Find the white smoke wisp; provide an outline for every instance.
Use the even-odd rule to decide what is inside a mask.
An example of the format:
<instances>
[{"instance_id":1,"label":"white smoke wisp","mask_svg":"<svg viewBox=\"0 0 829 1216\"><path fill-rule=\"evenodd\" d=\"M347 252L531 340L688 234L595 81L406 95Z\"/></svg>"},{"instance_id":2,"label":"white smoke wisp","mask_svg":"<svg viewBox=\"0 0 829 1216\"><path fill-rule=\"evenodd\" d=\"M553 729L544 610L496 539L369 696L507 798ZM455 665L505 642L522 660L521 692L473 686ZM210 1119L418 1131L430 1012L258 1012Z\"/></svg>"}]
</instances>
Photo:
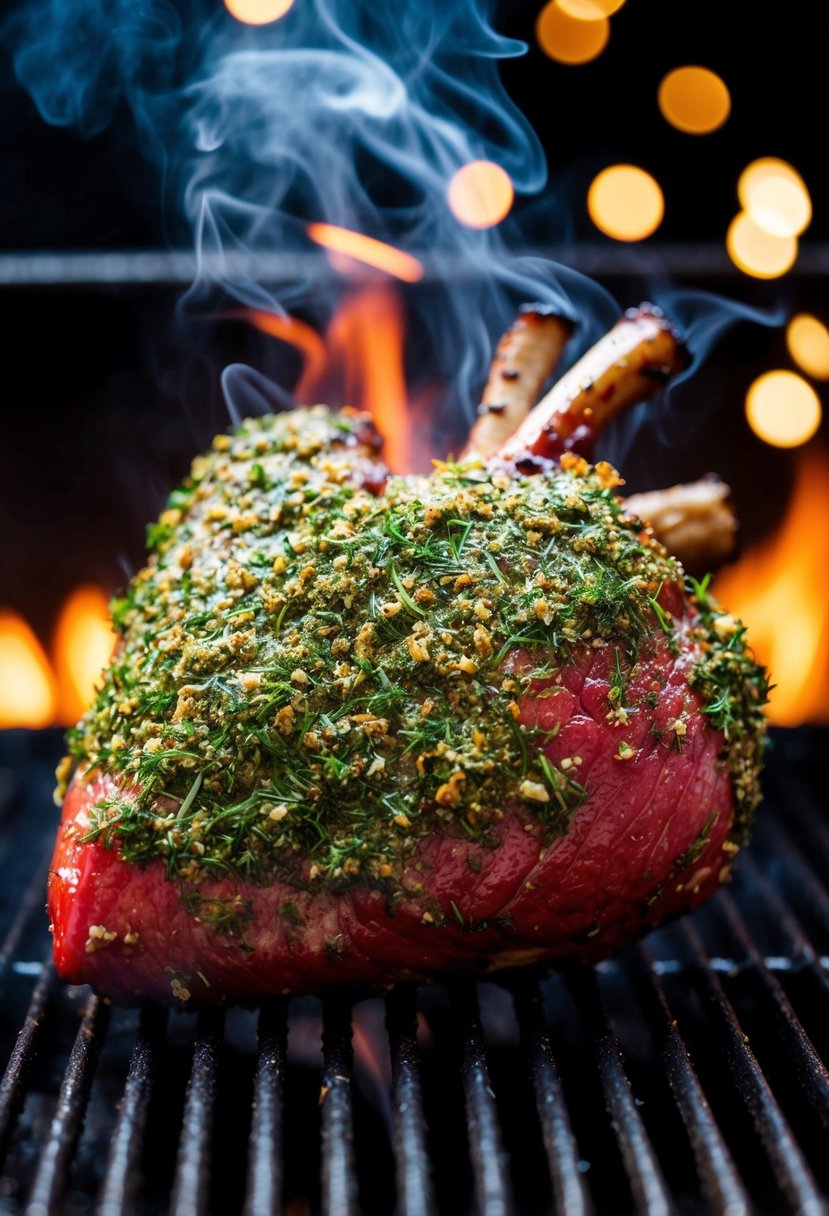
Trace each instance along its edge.
<instances>
[{"instance_id":1,"label":"white smoke wisp","mask_svg":"<svg viewBox=\"0 0 829 1216\"><path fill-rule=\"evenodd\" d=\"M499 76L499 61L522 54L527 47L492 30L487 0L298 0L283 18L269 26L247 27L233 20L216 0L108 0L21 0L1 29L19 78L47 121L92 137L128 106L138 133L136 148L157 167L166 203L190 223L197 256L197 277L180 304L185 318L217 317L241 308L301 316L322 332L349 280L333 273L326 253L309 239L309 223L328 223L379 239L430 263L429 279L406 290L408 388L413 399L425 388L436 401L430 420L432 450L444 453L463 439L474 412L495 342L525 300L551 304L580 322L570 353L574 358L617 319L618 303L599 285L542 257L521 256L521 201L541 194L547 171L538 137L506 93ZM494 161L510 175L519 204L500 226L486 229L464 226L446 202L449 182L459 167L479 159ZM221 380L232 418L283 403L291 385L267 387L260 373L232 365ZM695 363L717 334L740 310L724 301L701 311L690 294L690 343ZM641 421L635 410L612 454L623 463ZM550 240L568 231L566 214L550 208ZM683 321L683 297L675 293L666 304ZM668 398L656 426L676 421Z\"/></svg>"},{"instance_id":2,"label":"white smoke wisp","mask_svg":"<svg viewBox=\"0 0 829 1216\"><path fill-rule=\"evenodd\" d=\"M458 435L471 420L494 343L523 300L538 300L595 320L597 328L612 322L616 305L598 286L543 259L511 256L508 246L520 244L520 225L510 218L499 231L461 225L449 208L445 194L453 172L474 159L493 160L507 171L520 198L540 191L547 178L538 137L504 91L498 72L499 59L524 53L524 44L498 35L486 20L486 4L477 0L407 0L388 6L368 0L303 0L272 26L245 28L213 5L210 14L194 0L182 15L164 0L117 0L105 7L96 0L27 0L5 24L5 39L12 47L15 70L47 121L94 136L127 104L135 118L141 149L162 171L165 197L187 215L194 235L199 274L180 305L187 316L213 316L234 305L304 315L322 329L335 304L336 284L325 255L308 237L308 222L332 223L390 243L447 270L406 297L411 319L410 374L445 386L435 430ZM297 275L279 282L262 271L270 257L296 253ZM233 373L224 379L227 392L246 378Z\"/></svg>"}]
</instances>

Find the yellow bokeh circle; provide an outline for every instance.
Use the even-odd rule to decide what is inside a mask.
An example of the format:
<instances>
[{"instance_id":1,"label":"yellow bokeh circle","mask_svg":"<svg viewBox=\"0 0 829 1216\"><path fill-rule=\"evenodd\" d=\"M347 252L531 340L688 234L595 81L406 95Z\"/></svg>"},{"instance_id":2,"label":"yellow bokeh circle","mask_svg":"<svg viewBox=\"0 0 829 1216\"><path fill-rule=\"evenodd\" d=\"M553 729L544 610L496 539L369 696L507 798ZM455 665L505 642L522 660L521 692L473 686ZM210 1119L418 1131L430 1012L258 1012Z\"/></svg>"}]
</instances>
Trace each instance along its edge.
<instances>
[{"instance_id":1,"label":"yellow bokeh circle","mask_svg":"<svg viewBox=\"0 0 829 1216\"><path fill-rule=\"evenodd\" d=\"M276 21L287 13L293 4L295 0L224 0L228 12L242 23L253 25L264 25Z\"/></svg>"},{"instance_id":2,"label":"yellow bokeh circle","mask_svg":"<svg viewBox=\"0 0 829 1216\"><path fill-rule=\"evenodd\" d=\"M635 241L648 237L660 226L664 213L664 197L658 182L648 173L636 165L619 164L608 167L597 175L589 188L587 202L589 214L594 224L605 234L618 240Z\"/></svg>"},{"instance_id":3,"label":"yellow bokeh circle","mask_svg":"<svg viewBox=\"0 0 829 1216\"><path fill-rule=\"evenodd\" d=\"M817 318L808 314L799 314L792 318L787 327L786 334L787 345L792 358L807 374L816 379L829 380L829 329Z\"/></svg>"},{"instance_id":4,"label":"yellow bokeh circle","mask_svg":"<svg viewBox=\"0 0 829 1216\"><path fill-rule=\"evenodd\" d=\"M465 164L453 174L447 190L447 199L450 209L459 221L469 227L481 229L492 227L505 218L511 208L514 198L514 191L511 179L502 167L490 161L481 160Z\"/></svg>"},{"instance_id":5,"label":"yellow bokeh circle","mask_svg":"<svg viewBox=\"0 0 829 1216\"><path fill-rule=\"evenodd\" d=\"M747 212L741 212L733 220L728 230L726 244L729 255L736 266L750 276L763 279L780 277L790 269L797 258L798 244L796 238L774 236L758 225Z\"/></svg>"},{"instance_id":6,"label":"yellow bokeh circle","mask_svg":"<svg viewBox=\"0 0 829 1216\"><path fill-rule=\"evenodd\" d=\"M605 16L589 21L571 15L558 0L551 0L540 12L536 25L536 35L538 43L544 53L557 62L570 65L580 65L595 59L604 50L610 36L610 24Z\"/></svg>"},{"instance_id":7,"label":"yellow bokeh circle","mask_svg":"<svg viewBox=\"0 0 829 1216\"><path fill-rule=\"evenodd\" d=\"M788 448L799 446L812 437L820 425L822 414L821 404L816 392L802 377L791 371L781 369L767 372L754 381L748 390L745 409L748 422L755 434L767 443L777 447Z\"/></svg>"},{"instance_id":8,"label":"yellow bokeh circle","mask_svg":"<svg viewBox=\"0 0 829 1216\"><path fill-rule=\"evenodd\" d=\"M723 125L729 116L731 108L731 100L728 88L720 77L709 69L698 66L685 66L673 70L664 77L658 89L658 102L661 112L668 122L681 131L692 134L706 134L714 131Z\"/></svg>"}]
</instances>

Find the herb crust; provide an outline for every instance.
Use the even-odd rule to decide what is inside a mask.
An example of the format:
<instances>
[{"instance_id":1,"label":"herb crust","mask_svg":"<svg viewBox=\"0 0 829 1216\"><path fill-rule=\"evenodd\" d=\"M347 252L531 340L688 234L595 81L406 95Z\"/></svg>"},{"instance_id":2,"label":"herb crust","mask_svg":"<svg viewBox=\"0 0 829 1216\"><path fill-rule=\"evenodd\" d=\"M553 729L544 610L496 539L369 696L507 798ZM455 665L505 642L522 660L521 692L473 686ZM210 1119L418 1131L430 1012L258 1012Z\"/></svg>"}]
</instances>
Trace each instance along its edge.
<instances>
[{"instance_id":1,"label":"herb crust","mask_svg":"<svg viewBox=\"0 0 829 1216\"><path fill-rule=\"evenodd\" d=\"M380 496L356 483L366 419L316 408L245 422L232 436L219 436L148 532L150 560L112 610L122 641L92 708L70 734L62 781L74 766L119 774L121 795L93 808L90 834L138 865L162 856L169 874L196 892L202 879L230 874L266 884L278 874L299 885L345 886L364 877L393 891L419 839L438 827L495 845L494 823L515 806L551 838L563 832L586 794L573 772L553 765L540 749L545 737L520 725L517 700L536 678L548 677L592 648L617 648L608 701L622 703L625 680L647 635L661 628L677 653L687 625L671 613L672 603L692 614L692 635L701 657L690 673L712 722L728 739L740 838L754 812L762 742L766 679L745 648L741 626L717 608L703 584L693 584L691 602L681 597L682 568L625 513L613 490L619 481L611 467L567 455L560 469L538 477L477 465L437 464L431 478L391 478ZM219 908L216 927L234 912ZM531 661L511 666L517 650Z\"/></svg>"}]
</instances>

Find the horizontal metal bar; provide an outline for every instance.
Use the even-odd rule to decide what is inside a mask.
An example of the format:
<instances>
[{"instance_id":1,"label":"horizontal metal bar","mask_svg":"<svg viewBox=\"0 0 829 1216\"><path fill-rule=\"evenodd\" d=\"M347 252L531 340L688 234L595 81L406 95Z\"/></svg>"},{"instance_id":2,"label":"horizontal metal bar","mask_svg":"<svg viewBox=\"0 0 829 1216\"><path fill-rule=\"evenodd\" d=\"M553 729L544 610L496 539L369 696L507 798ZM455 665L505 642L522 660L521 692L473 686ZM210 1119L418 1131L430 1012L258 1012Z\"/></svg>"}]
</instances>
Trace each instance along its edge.
<instances>
[{"instance_id":1,"label":"horizontal metal bar","mask_svg":"<svg viewBox=\"0 0 829 1216\"><path fill-rule=\"evenodd\" d=\"M140 287L184 287L200 276L214 282L255 282L268 285L341 279L321 251L289 253L242 253L231 251L218 255L205 254L198 260L192 250L133 250L0 253L0 289L29 288L100 288L130 285ZM747 278L730 260L723 244L714 243L653 245L639 248L583 243L512 251L511 258L526 256L545 259L600 280L620 278L687 277L694 279L729 279L745 283ZM481 279L481 263L454 255L429 252L419 258L423 267L423 282L452 282ZM788 273L788 279L817 279L829 275L829 243L804 243L795 266Z\"/></svg>"},{"instance_id":2,"label":"horizontal metal bar","mask_svg":"<svg viewBox=\"0 0 829 1216\"><path fill-rule=\"evenodd\" d=\"M151 1094L161 1067L164 1036L167 1023L167 1011L152 1007L143 1011L132 1052L124 1090L111 1140L104 1176L96 1210L97 1216L123 1216L134 1211L141 1178L140 1161Z\"/></svg>"},{"instance_id":3,"label":"horizontal metal bar","mask_svg":"<svg viewBox=\"0 0 829 1216\"><path fill-rule=\"evenodd\" d=\"M210 1175L210 1150L224 1020L223 1013L211 1010L200 1015L198 1031L186 1096L170 1210L170 1216L203 1216L208 1206Z\"/></svg>"},{"instance_id":4,"label":"horizontal metal bar","mask_svg":"<svg viewBox=\"0 0 829 1216\"><path fill-rule=\"evenodd\" d=\"M283 999L264 1004L259 1017L258 1044L250 1141L245 1216L278 1216L282 1209L282 1090L286 1059L286 1004Z\"/></svg>"},{"instance_id":5,"label":"horizontal metal bar","mask_svg":"<svg viewBox=\"0 0 829 1216\"><path fill-rule=\"evenodd\" d=\"M64 1199L69 1169L81 1131L98 1057L105 1037L110 1011L97 996L93 995L88 1000L82 1022L71 1051L58 1096L57 1105L45 1143L40 1154L29 1199L25 1209L25 1216L53 1216L64 1208Z\"/></svg>"},{"instance_id":6,"label":"horizontal metal bar","mask_svg":"<svg viewBox=\"0 0 829 1216\"><path fill-rule=\"evenodd\" d=\"M419 1055L416 1038L416 1007L414 990L407 985L399 985L388 996L386 1002L386 1019L392 1065L392 1095L396 1134L394 1144L398 1198L399 1216L431 1216L434 1207L419 1070Z\"/></svg>"}]
</instances>

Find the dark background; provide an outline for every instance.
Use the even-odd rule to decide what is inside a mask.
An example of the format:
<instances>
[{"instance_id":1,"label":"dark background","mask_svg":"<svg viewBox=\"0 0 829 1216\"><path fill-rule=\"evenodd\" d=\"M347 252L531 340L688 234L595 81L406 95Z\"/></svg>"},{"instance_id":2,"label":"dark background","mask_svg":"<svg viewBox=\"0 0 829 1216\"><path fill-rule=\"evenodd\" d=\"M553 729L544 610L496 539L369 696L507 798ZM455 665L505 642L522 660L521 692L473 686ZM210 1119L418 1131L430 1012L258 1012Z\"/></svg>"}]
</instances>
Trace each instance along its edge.
<instances>
[{"instance_id":1,"label":"dark background","mask_svg":"<svg viewBox=\"0 0 829 1216\"><path fill-rule=\"evenodd\" d=\"M748 303L827 316L824 275L827 225L824 119L829 18L823 5L760 5L742 0L667 4L662 0L630 0L613 19L609 48L591 64L571 68L549 61L534 44L533 27L541 5L523 0L499 5L496 28L530 42L529 55L503 65L506 86L542 137L549 163L550 186L541 199L518 201L524 243L591 272L625 305L649 294L658 267L665 262L675 283L702 287ZM114 589L140 561L144 526L197 450L229 423L218 380L227 362L243 361L285 381L293 367L271 342L237 321L189 322L177 313L180 285L61 283L60 263L52 284L0 286L0 604L21 611L45 639L66 591L88 579ZM144 158L126 111L91 140L45 125L0 54L0 149L4 182L0 196L0 259L15 252L145 250L190 246L190 234L169 210L163 215L158 171ZM736 325L677 401L682 410L706 409L704 431L666 452L644 433L626 473L632 489L682 480L716 469L732 483L746 544L770 532L785 506L794 459L755 440L742 417L745 388L760 371L789 364L781 329ZM723 249L726 229L737 210L736 183L741 171L754 157L780 155L799 169L811 191L815 214L793 273L768 285L749 279L732 267ZM585 205L587 187L599 168L629 160L653 172L666 194L666 217L658 233L640 246L621 246L602 237L589 222ZM696 62L720 72L732 93L732 115L723 129L703 138L682 134L665 123L655 102L658 83L670 68Z\"/></svg>"}]
</instances>

